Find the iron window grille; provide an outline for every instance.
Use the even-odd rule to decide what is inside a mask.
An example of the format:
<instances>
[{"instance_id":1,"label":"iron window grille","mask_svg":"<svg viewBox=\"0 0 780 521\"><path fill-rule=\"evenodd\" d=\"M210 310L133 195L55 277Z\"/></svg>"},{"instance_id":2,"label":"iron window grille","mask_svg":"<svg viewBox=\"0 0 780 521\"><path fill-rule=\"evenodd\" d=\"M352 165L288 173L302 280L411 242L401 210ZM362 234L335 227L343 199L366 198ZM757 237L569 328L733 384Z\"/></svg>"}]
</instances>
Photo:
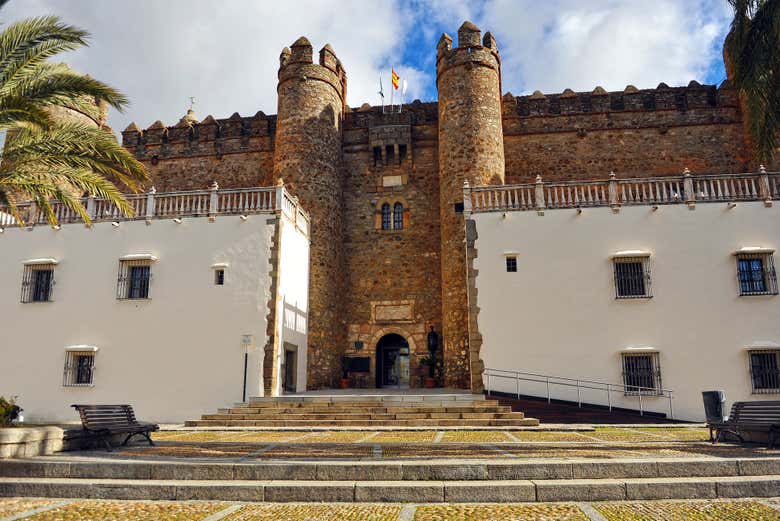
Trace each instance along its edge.
<instances>
[{"instance_id":1,"label":"iron window grille","mask_svg":"<svg viewBox=\"0 0 780 521\"><path fill-rule=\"evenodd\" d=\"M663 395L662 389L660 365L658 353L644 353L640 354L628 353L622 353L623 379L626 395Z\"/></svg>"},{"instance_id":2,"label":"iron window grille","mask_svg":"<svg viewBox=\"0 0 780 521\"><path fill-rule=\"evenodd\" d=\"M92 386L94 381L95 362L95 353L91 351L68 351L66 354L66 360L63 375L63 387L81 387Z\"/></svg>"},{"instance_id":3,"label":"iron window grille","mask_svg":"<svg viewBox=\"0 0 780 521\"><path fill-rule=\"evenodd\" d=\"M506 266L506 271L509 272L517 272L517 258L514 256L507 256L505 260Z\"/></svg>"},{"instance_id":4,"label":"iron window grille","mask_svg":"<svg viewBox=\"0 0 780 521\"><path fill-rule=\"evenodd\" d=\"M393 211L393 228L396 230L401 230L404 228L403 215L404 211L403 204L399 202L394 204Z\"/></svg>"},{"instance_id":5,"label":"iron window grille","mask_svg":"<svg viewBox=\"0 0 780 521\"><path fill-rule=\"evenodd\" d=\"M750 371L753 394L773 394L780 393L780 349L776 350L763 350L749 351Z\"/></svg>"},{"instance_id":6,"label":"iron window grille","mask_svg":"<svg viewBox=\"0 0 780 521\"><path fill-rule=\"evenodd\" d=\"M651 278L649 257L646 256L642 257L621 257L613 259L614 267L614 274L616 297L618 299L647 298L652 297L651 288Z\"/></svg>"},{"instance_id":7,"label":"iron window grille","mask_svg":"<svg viewBox=\"0 0 780 521\"><path fill-rule=\"evenodd\" d=\"M773 262L773 253L750 253L750 254L737 254L737 274L740 292L740 296L765 295L777 295L778 291L776 274Z\"/></svg>"},{"instance_id":8,"label":"iron window grille","mask_svg":"<svg viewBox=\"0 0 780 521\"><path fill-rule=\"evenodd\" d=\"M147 260L120 260L117 288L117 299L121 300L132 299L148 299L151 279L151 261Z\"/></svg>"},{"instance_id":9,"label":"iron window grille","mask_svg":"<svg viewBox=\"0 0 780 521\"><path fill-rule=\"evenodd\" d=\"M52 299L52 295L54 283L54 264L28 264L24 268L21 291L21 303L42 302L50 302Z\"/></svg>"},{"instance_id":10,"label":"iron window grille","mask_svg":"<svg viewBox=\"0 0 780 521\"><path fill-rule=\"evenodd\" d=\"M391 218L391 208L389 203L384 203L381 208L381 220L382 230L390 230L392 225Z\"/></svg>"}]
</instances>

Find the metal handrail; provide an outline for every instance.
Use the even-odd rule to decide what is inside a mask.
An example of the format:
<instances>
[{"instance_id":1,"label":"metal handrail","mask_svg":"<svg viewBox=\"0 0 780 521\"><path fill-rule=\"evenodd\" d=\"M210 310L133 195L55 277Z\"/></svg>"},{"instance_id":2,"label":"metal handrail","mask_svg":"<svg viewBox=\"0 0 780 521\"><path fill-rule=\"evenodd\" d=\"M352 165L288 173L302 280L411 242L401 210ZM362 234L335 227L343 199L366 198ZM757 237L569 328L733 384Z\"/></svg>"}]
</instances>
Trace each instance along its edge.
<instances>
[{"instance_id":1,"label":"metal handrail","mask_svg":"<svg viewBox=\"0 0 780 521\"><path fill-rule=\"evenodd\" d=\"M627 396L638 396L640 417L645 413L642 399L643 395L669 398L669 418L674 420L673 397L672 389L646 387L612 383L593 380L563 377L513 370L485 368L483 372L486 378L485 386L486 392L490 395L491 385L491 377L498 378L511 379L515 381L515 393L518 399L520 398L520 381L526 381L546 384L547 403L551 403L552 398L551 391L551 385L557 385L567 387L573 387L577 389L578 407L582 407L581 391L585 389L602 391L606 392L609 411L613 410L611 394L617 392Z\"/></svg>"}]
</instances>

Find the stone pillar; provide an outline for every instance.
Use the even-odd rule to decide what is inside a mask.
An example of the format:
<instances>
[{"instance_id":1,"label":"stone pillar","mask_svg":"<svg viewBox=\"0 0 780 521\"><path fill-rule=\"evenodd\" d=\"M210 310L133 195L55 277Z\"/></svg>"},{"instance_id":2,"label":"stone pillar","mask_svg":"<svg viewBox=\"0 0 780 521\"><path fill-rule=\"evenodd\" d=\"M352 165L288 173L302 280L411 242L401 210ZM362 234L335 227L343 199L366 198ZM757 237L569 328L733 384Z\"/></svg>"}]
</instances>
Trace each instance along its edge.
<instances>
[{"instance_id":1,"label":"stone pillar","mask_svg":"<svg viewBox=\"0 0 780 521\"><path fill-rule=\"evenodd\" d=\"M311 214L311 250L308 319L308 389L334 386L341 368L341 353L345 350L346 333L342 315L344 276L342 248L342 214L341 141L346 83L346 74L332 47L327 45L319 52L319 63L314 63L311 43L302 36L290 48L282 50L278 78L278 109L274 156L274 176L283 178L289 191L300 199L303 206Z\"/></svg>"},{"instance_id":2,"label":"stone pillar","mask_svg":"<svg viewBox=\"0 0 780 521\"><path fill-rule=\"evenodd\" d=\"M446 386L476 389L482 387L478 343L471 344L468 309L465 223L462 211L464 181L472 186L503 183L505 169L501 109L500 59L495 39L487 32L482 39L480 29L470 22L465 22L458 31L458 47L452 48L452 38L443 33L437 48L437 75L439 126L439 158L442 288L443 351Z\"/></svg>"}]
</instances>

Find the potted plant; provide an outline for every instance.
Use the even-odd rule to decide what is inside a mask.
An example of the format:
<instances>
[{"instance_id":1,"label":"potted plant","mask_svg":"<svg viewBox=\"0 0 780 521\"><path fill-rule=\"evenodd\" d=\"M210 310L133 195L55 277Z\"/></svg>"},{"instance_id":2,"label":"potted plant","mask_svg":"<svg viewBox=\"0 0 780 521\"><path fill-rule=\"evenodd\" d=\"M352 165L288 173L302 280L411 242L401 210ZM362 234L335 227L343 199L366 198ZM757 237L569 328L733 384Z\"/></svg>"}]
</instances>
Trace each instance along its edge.
<instances>
[{"instance_id":1,"label":"potted plant","mask_svg":"<svg viewBox=\"0 0 780 521\"><path fill-rule=\"evenodd\" d=\"M436 385L436 381L434 377L434 370L436 363L435 358L431 355L430 355L420 360L420 365L429 367L428 375L423 378L425 388L434 388Z\"/></svg>"},{"instance_id":2,"label":"potted plant","mask_svg":"<svg viewBox=\"0 0 780 521\"><path fill-rule=\"evenodd\" d=\"M350 387L349 370L349 357L344 356L346 357L342 357L342 376L339 383L339 389L347 389Z\"/></svg>"},{"instance_id":3,"label":"potted plant","mask_svg":"<svg viewBox=\"0 0 780 521\"><path fill-rule=\"evenodd\" d=\"M0 427L9 425L20 417L20 414L23 409L15 404L16 397L11 397L7 399L1 396L0 397Z\"/></svg>"}]
</instances>

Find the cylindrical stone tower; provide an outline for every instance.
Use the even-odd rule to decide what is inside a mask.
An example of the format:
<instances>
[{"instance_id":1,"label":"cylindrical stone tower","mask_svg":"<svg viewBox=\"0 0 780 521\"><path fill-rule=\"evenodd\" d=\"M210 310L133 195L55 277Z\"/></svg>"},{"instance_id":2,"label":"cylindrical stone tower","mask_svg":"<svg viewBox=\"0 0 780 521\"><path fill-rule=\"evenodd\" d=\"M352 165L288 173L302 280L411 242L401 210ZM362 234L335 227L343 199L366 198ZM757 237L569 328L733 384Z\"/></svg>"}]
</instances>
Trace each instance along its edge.
<instances>
[{"instance_id":1,"label":"cylindrical stone tower","mask_svg":"<svg viewBox=\"0 0 780 521\"><path fill-rule=\"evenodd\" d=\"M478 349L478 345L469 340L465 235L465 226L462 210L464 180L472 185L497 184L503 183L505 170L501 109L501 88L500 59L495 39L489 32L481 40L480 29L470 22L465 22L458 31L458 46L452 49L452 39L444 33L437 46L437 78L439 125L439 162L441 241L443 346L445 385L453 387L481 389L481 371L478 352L471 353L469 349Z\"/></svg>"},{"instance_id":2,"label":"cylindrical stone tower","mask_svg":"<svg viewBox=\"0 0 780 521\"><path fill-rule=\"evenodd\" d=\"M308 389L333 386L341 368L341 355L345 349L346 333L341 311L342 307L344 273L342 257L342 218L341 135L346 92L346 74L331 46L327 45L319 52L319 64L313 63L312 46L305 37L301 37L290 48L282 50L278 78L278 109L274 156L274 176L284 181L290 191L299 198L311 216L310 280L308 315ZM266 388L270 383L266 377ZM266 354L266 368L269 361Z\"/></svg>"}]
</instances>

